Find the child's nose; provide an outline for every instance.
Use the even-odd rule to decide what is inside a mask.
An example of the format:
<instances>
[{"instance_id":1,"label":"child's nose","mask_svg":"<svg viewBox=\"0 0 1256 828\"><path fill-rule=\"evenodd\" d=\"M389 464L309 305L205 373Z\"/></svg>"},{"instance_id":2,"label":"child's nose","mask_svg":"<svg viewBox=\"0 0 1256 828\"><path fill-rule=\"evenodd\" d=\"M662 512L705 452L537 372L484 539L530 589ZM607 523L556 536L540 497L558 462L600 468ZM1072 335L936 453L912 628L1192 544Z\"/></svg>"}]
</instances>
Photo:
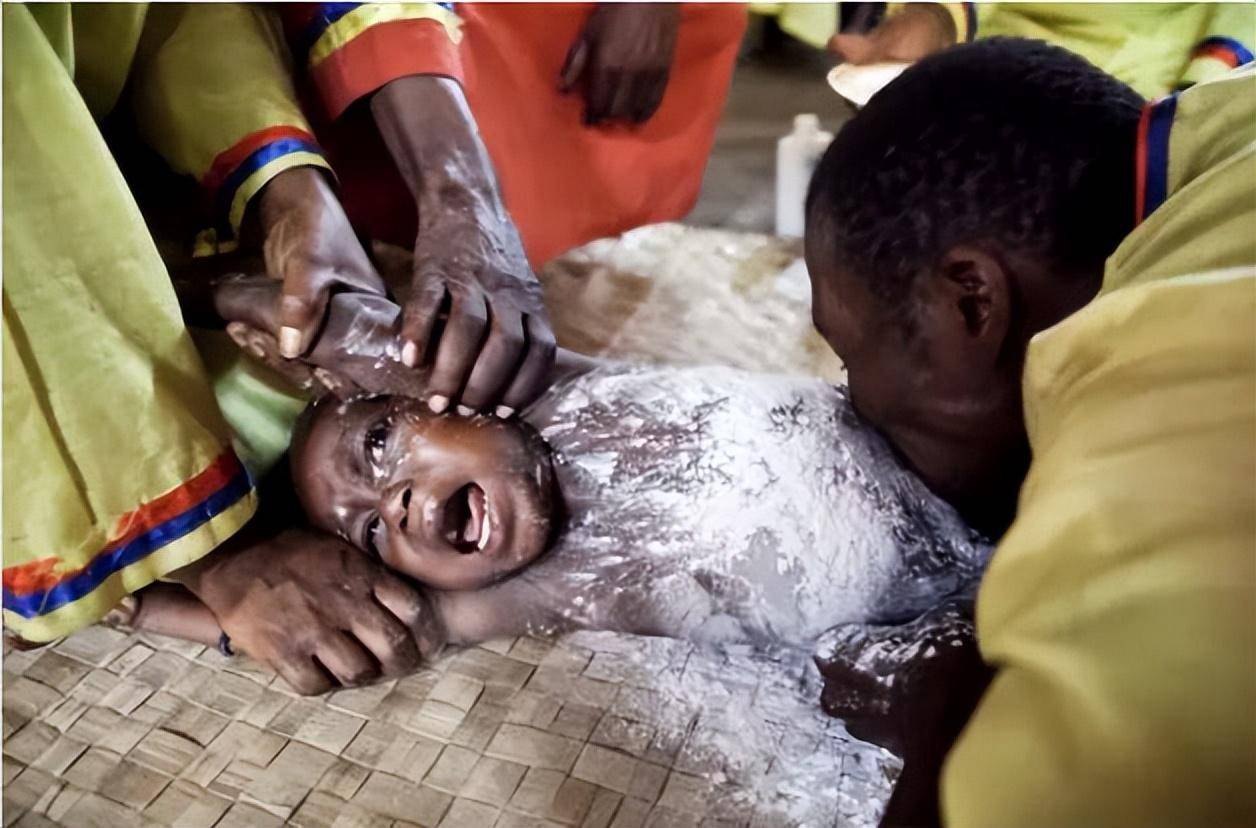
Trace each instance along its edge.
<instances>
[{"instance_id":1,"label":"child's nose","mask_svg":"<svg viewBox=\"0 0 1256 828\"><path fill-rule=\"evenodd\" d=\"M410 505L413 494L411 484L407 481L402 481L385 490L381 511L389 525L396 530L404 532L408 526Z\"/></svg>"}]
</instances>

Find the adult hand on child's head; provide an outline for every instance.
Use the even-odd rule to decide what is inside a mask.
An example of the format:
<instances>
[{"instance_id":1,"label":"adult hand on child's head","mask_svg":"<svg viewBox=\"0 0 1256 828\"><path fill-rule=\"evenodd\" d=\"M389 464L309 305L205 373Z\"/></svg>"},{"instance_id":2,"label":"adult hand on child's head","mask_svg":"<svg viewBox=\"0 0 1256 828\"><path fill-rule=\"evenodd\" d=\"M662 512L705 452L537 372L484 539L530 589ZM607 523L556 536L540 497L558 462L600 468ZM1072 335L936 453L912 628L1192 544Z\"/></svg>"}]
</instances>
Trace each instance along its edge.
<instances>
[{"instance_id":1,"label":"adult hand on child's head","mask_svg":"<svg viewBox=\"0 0 1256 828\"><path fill-rule=\"evenodd\" d=\"M556 342L545 310L541 288L527 260L518 231L500 205L460 205L452 198L442 204L423 207L413 260L413 279L402 322L403 362L411 366L431 366L426 388L429 407L437 414L456 404L462 413L493 410L505 417L528 406L544 391L555 358ZM439 316L447 308L447 319Z\"/></svg>"},{"instance_id":2,"label":"adult hand on child's head","mask_svg":"<svg viewBox=\"0 0 1256 828\"><path fill-rule=\"evenodd\" d=\"M290 529L273 538L236 549L221 550L174 575L212 611L234 647L271 667L299 693L311 695L411 673L442 650L446 633L422 594L375 560L336 537L303 529Z\"/></svg>"},{"instance_id":3,"label":"adult hand on child's head","mask_svg":"<svg viewBox=\"0 0 1256 828\"><path fill-rule=\"evenodd\" d=\"M406 76L384 85L371 99L371 110L380 133L417 204L419 222L400 332L401 361L411 368L430 367L428 404L436 414L460 405L463 413L495 410L501 417L527 406L545 390L556 347L537 280L528 262L521 237L502 200L490 160L461 87L452 79L430 76Z\"/></svg>"},{"instance_id":4,"label":"adult hand on child's head","mask_svg":"<svg viewBox=\"0 0 1256 828\"><path fill-rule=\"evenodd\" d=\"M599 3L590 14L584 28L570 49L560 75L560 91L571 92L582 80L585 103L585 124L594 125L613 120L643 123L654 115L661 103L667 86L679 28L681 11L677 3Z\"/></svg>"},{"instance_id":5,"label":"adult hand on child's head","mask_svg":"<svg viewBox=\"0 0 1256 828\"><path fill-rule=\"evenodd\" d=\"M914 62L957 42L954 20L938 3L923 3L908 6L887 18L867 34L836 34L829 40L828 50L844 62L859 65L887 62Z\"/></svg>"},{"instance_id":6,"label":"adult hand on child's head","mask_svg":"<svg viewBox=\"0 0 1256 828\"><path fill-rule=\"evenodd\" d=\"M329 297L336 291L362 292L382 296L386 294L384 284L372 266L323 172L313 167L297 167L277 174L261 191L257 208L267 274L282 283L282 293L276 304L273 334L279 342L282 355L291 359L307 352L312 345L322 325Z\"/></svg>"}]
</instances>

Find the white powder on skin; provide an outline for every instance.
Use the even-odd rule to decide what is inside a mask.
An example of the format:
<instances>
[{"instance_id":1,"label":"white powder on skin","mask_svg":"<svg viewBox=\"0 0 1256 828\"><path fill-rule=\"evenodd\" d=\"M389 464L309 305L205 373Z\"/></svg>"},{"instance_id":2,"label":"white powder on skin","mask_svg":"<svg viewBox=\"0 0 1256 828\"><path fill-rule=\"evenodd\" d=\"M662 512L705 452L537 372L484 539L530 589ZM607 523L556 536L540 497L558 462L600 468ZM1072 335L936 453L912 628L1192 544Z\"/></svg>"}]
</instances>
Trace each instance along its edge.
<instances>
[{"instance_id":1,"label":"white powder on skin","mask_svg":"<svg viewBox=\"0 0 1256 828\"><path fill-rule=\"evenodd\" d=\"M808 648L820 634L841 623L888 622L914 617L976 578L990 551L953 511L900 466L882 439L855 418L844 391L812 379L758 375L721 367L610 366L570 380L553 389L528 417L555 450L557 475L572 518L539 572L524 574L558 598L565 621L578 626L676 636L716 643L740 642ZM562 599L563 593L580 594L581 603Z\"/></svg>"}]
</instances>

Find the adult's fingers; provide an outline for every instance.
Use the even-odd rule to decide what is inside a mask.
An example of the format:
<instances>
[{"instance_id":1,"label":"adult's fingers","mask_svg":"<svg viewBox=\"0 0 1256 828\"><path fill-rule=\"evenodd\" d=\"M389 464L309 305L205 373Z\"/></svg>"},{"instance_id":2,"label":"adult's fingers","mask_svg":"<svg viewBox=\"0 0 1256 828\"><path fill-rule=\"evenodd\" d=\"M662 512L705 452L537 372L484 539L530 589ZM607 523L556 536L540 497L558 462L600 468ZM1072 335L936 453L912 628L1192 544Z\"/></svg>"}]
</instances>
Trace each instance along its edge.
<instances>
[{"instance_id":1,"label":"adult's fingers","mask_svg":"<svg viewBox=\"0 0 1256 828\"><path fill-rule=\"evenodd\" d=\"M433 330L446 294L445 281L434 273L422 274L416 274L414 289L404 308L400 334L402 345L401 362L412 369L425 362Z\"/></svg>"},{"instance_id":2,"label":"adult's fingers","mask_svg":"<svg viewBox=\"0 0 1256 828\"><path fill-rule=\"evenodd\" d=\"M630 72L618 73L618 78L614 85L609 108L608 117L613 120L631 121L635 113L637 86L639 79L636 73Z\"/></svg>"},{"instance_id":3,"label":"adult's fingers","mask_svg":"<svg viewBox=\"0 0 1256 828\"><path fill-rule=\"evenodd\" d=\"M213 298L215 310L220 317L227 322L242 322L277 336L278 331L278 301L282 291L282 285L266 276L240 276L227 277L213 288Z\"/></svg>"},{"instance_id":4,"label":"adult's fingers","mask_svg":"<svg viewBox=\"0 0 1256 828\"><path fill-rule=\"evenodd\" d=\"M417 644L405 624L382 604L373 602L364 602L356 608L350 630L356 638L371 654L379 664L383 675L392 677L406 674L416 669L421 664L421 655Z\"/></svg>"},{"instance_id":5,"label":"adult's fingers","mask_svg":"<svg viewBox=\"0 0 1256 828\"><path fill-rule=\"evenodd\" d=\"M520 362L525 346L523 319L520 313L513 309L502 309L492 308L488 336L481 348L461 396L459 409L481 410L498 400ZM465 415L470 411L462 410Z\"/></svg>"},{"instance_id":6,"label":"adult's fingers","mask_svg":"<svg viewBox=\"0 0 1256 828\"><path fill-rule=\"evenodd\" d=\"M331 677L308 657L295 657L278 660L271 663L271 667L283 678L294 691L302 695L312 696L324 693L332 687Z\"/></svg>"},{"instance_id":7,"label":"adult's fingers","mask_svg":"<svg viewBox=\"0 0 1256 828\"><path fill-rule=\"evenodd\" d=\"M496 413L502 417L509 417L516 411L524 409L539 397L545 390L552 372L556 351L556 341L548 322L540 316L528 316L525 321L525 329L527 337L527 349L513 380L502 397L502 402Z\"/></svg>"},{"instance_id":8,"label":"adult's fingers","mask_svg":"<svg viewBox=\"0 0 1256 828\"><path fill-rule=\"evenodd\" d=\"M589 45L582 35L575 42L569 50L560 73L559 90L564 93L569 92L583 73L587 64L589 53Z\"/></svg>"},{"instance_id":9,"label":"adult's fingers","mask_svg":"<svg viewBox=\"0 0 1256 828\"><path fill-rule=\"evenodd\" d=\"M430 660L436 656L445 645L446 635L443 625L428 603L417 591L397 578L385 577L376 582L373 589L376 600L406 626L418 646L422 657Z\"/></svg>"},{"instance_id":10,"label":"adult's fingers","mask_svg":"<svg viewBox=\"0 0 1256 828\"><path fill-rule=\"evenodd\" d=\"M585 90L586 104L585 121L586 125L595 125L607 120L610 116L613 101L621 80L619 72L600 69L594 69Z\"/></svg>"},{"instance_id":11,"label":"adult's fingers","mask_svg":"<svg viewBox=\"0 0 1256 828\"><path fill-rule=\"evenodd\" d=\"M358 686L378 676L379 666L360 643L341 631L328 631L317 639L314 656L336 679L342 686L349 687ZM355 612L362 608L354 606Z\"/></svg>"},{"instance_id":12,"label":"adult's fingers","mask_svg":"<svg viewBox=\"0 0 1256 828\"><path fill-rule=\"evenodd\" d=\"M278 307L278 340L281 354L287 358L295 358L307 351L312 344L325 313L327 300L330 294L331 280L320 274L299 270L285 275L283 282L283 290Z\"/></svg>"},{"instance_id":13,"label":"adult's fingers","mask_svg":"<svg viewBox=\"0 0 1256 828\"><path fill-rule=\"evenodd\" d=\"M384 296L386 292L384 282L361 253L362 262L345 269L318 268L313 270L296 269L284 277L282 291L278 305L278 338L282 355L288 358L294 358L308 351L318 333L326 313L327 304L334 290Z\"/></svg>"},{"instance_id":14,"label":"adult's fingers","mask_svg":"<svg viewBox=\"0 0 1256 828\"><path fill-rule=\"evenodd\" d=\"M300 361L284 359L280 354L278 342L272 335L242 322L232 322L227 325L226 332L236 345L300 388L309 388L317 381L321 381L315 376L311 367Z\"/></svg>"},{"instance_id":15,"label":"adult's fingers","mask_svg":"<svg viewBox=\"0 0 1256 828\"><path fill-rule=\"evenodd\" d=\"M434 413L442 413L459 394L479 353L487 323L487 310L483 295L477 290L460 290L452 299L449 317L442 332L428 386L429 391L428 406Z\"/></svg>"},{"instance_id":16,"label":"adult's fingers","mask_svg":"<svg viewBox=\"0 0 1256 828\"><path fill-rule=\"evenodd\" d=\"M638 124L648 121L657 111L660 106L666 90L669 75L667 71L648 74L637 81L637 87L632 118Z\"/></svg>"}]
</instances>

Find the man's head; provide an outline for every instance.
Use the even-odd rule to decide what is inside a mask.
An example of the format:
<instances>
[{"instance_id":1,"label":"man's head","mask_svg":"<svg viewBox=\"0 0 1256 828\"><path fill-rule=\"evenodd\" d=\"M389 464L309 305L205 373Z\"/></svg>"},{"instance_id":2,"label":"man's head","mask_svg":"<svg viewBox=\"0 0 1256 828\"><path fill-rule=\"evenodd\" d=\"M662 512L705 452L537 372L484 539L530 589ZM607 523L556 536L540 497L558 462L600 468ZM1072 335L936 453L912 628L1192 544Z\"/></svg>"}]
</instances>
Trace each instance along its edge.
<instances>
[{"instance_id":1,"label":"man's head","mask_svg":"<svg viewBox=\"0 0 1256 828\"><path fill-rule=\"evenodd\" d=\"M1029 338L1086 304L1098 290L1105 261L1132 226L1133 148L1142 101L1130 88L1068 52L1034 41L993 39L951 49L919 62L874 97L838 134L814 174L807 203L806 258L812 281L814 323L846 364L853 402L863 416L880 428L925 481L978 526L997 532L1010 518L1029 457L1021 411L1020 377Z\"/></svg>"},{"instance_id":2,"label":"man's head","mask_svg":"<svg viewBox=\"0 0 1256 828\"><path fill-rule=\"evenodd\" d=\"M442 589L475 589L521 568L543 553L550 537L555 503L553 471L547 445L524 424L485 417L469 418L433 415L422 403L403 397L382 397L345 403L327 399L308 408L297 428L290 451L296 492L312 523L378 555L391 568Z\"/></svg>"}]
</instances>

